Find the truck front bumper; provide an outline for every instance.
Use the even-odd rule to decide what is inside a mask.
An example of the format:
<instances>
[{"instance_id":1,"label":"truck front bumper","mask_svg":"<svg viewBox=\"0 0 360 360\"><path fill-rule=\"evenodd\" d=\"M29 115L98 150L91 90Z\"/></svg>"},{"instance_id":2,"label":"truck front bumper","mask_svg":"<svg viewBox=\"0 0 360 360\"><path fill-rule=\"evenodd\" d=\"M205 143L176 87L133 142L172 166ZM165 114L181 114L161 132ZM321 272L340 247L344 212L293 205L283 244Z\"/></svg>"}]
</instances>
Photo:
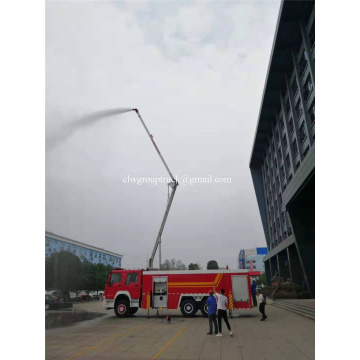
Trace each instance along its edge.
<instances>
[{"instance_id":1,"label":"truck front bumper","mask_svg":"<svg viewBox=\"0 0 360 360\"><path fill-rule=\"evenodd\" d=\"M106 309L113 309L114 307L114 300L112 299L104 299L103 302L103 307Z\"/></svg>"}]
</instances>

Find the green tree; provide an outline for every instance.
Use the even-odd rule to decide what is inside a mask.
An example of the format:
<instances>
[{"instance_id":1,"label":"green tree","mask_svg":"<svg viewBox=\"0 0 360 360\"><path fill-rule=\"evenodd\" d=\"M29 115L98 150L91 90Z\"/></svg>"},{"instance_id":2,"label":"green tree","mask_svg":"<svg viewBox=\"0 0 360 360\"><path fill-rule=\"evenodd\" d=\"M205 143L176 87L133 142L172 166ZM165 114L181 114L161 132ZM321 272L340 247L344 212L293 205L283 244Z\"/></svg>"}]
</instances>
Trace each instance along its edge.
<instances>
[{"instance_id":1,"label":"green tree","mask_svg":"<svg viewBox=\"0 0 360 360\"><path fill-rule=\"evenodd\" d=\"M173 258L170 260L166 259L161 265L161 270L185 270L186 268L185 264L181 261L183 260L177 260L174 258Z\"/></svg>"},{"instance_id":2,"label":"green tree","mask_svg":"<svg viewBox=\"0 0 360 360\"><path fill-rule=\"evenodd\" d=\"M45 262L45 289L57 289L63 291L76 291L82 287L86 278L86 267L76 255L66 251L60 251L52 254Z\"/></svg>"},{"instance_id":3,"label":"green tree","mask_svg":"<svg viewBox=\"0 0 360 360\"><path fill-rule=\"evenodd\" d=\"M259 285L263 284L266 285L266 277L265 273L264 273L260 274L260 275L257 281L255 282Z\"/></svg>"},{"instance_id":4,"label":"green tree","mask_svg":"<svg viewBox=\"0 0 360 360\"><path fill-rule=\"evenodd\" d=\"M207 264L207 268L208 270L213 269L219 269L219 266L216 260L210 260Z\"/></svg>"},{"instance_id":5,"label":"green tree","mask_svg":"<svg viewBox=\"0 0 360 360\"><path fill-rule=\"evenodd\" d=\"M201 267L199 263L190 263L188 266L188 270L201 270Z\"/></svg>"}]
</instances>

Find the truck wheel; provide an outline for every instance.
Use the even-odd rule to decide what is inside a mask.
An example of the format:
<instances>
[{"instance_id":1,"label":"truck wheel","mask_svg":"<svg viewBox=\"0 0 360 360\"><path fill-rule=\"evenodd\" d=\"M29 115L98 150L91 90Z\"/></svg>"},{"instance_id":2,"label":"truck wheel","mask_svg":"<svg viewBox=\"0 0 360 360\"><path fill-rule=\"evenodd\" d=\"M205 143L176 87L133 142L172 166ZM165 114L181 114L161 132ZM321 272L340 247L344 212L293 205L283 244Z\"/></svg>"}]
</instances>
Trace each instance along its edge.
<instances>
[{"instance_id":1,"label":"truck wheel","mask_svg":"<svg viewBox=\"0 0 360 360\"><path fill-rule=\"evenodd\" d=\"M208 305L206 304L206 300L202 302L200 306L200 311L201 309L202 314L204 317L208 317Z\"/></svg>"},{"instance_id":2,"label":"truck wheel","mask_svg":"<svg viewBox=\"0 0 360 360\"><path fill-rule=\"evenodd\" d=\"M119 301L115 303L115 307L114 310L116 315L121 318L124 317L126 317L129 313L130 309L130 305L128 301L124 300L119 300Z\"/></svg>"},{"instance_id":3,"label":"truck wheel","mask_svg":"<svg viewBox=\"0 0 360 360\"><path fill-rule=\"evenodd\" d=\"M129 314L132 315L134 315L138 310L138 308L133 307L131 308L130 309Z\"/></svg>"},{"instance_id":4,"label":"truck wheel","mask_svg":"<svg viewBox=\"0 0 360 360\"><path fill-rule=\"evenodd\" d=\"M194 316L197 311L198 311L198 307L195 301L193 300L184 300L182 303L181 307L181 311L182 313L185 317L189 317Z\"/></svg>"}]
</instances>

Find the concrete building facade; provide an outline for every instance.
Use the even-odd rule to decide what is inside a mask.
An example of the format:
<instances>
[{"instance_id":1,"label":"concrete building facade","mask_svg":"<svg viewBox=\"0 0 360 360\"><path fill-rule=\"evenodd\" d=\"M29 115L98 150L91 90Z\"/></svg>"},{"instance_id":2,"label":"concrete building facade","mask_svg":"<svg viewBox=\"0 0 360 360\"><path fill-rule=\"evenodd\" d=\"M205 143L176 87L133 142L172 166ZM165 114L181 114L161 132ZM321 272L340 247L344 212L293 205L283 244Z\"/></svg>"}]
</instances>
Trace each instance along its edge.
<instances>
[{"instance_id":1,"label":"concrete building facade","mask_svg":"<svg viewBox=\"0 0 360 360\"><path fill-rule=\"evenodd\" d=\"M315 1L293 1L283 0L281 4L257 125L250 163L250 169L269 253L264 258L265 270L268 284L274 275L278 274L284 278L288 278L307 289L315 297L315 5Z\"/></svg>"},{"instance_id":2,"label":"concrete building facade","mask_svg":"<svg viewBox=\"0 0 360 360\"><path fill-rule=\"evenodd\" d=\"M105 265L110 265L116 267L121 267L121 264L123 255L119 254L100 248L93 246L74 240L63 237L55 234L51 232L45 232L45 258L49 257L53 253L63 251L68 251L79 257L81 260L85 259L90 262L94 264L101 263Z\"/></svg>"}]
</instances>

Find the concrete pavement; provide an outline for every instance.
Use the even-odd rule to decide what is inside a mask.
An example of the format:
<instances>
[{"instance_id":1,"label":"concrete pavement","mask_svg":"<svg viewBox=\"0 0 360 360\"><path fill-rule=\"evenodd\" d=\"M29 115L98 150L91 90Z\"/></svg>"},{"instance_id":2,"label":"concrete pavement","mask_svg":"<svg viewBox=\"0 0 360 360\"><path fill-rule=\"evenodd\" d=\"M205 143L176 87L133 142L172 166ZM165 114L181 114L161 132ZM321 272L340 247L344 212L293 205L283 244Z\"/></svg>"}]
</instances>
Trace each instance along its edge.
<instances>
[{"instance_id":1,"label":"concrete pavement","mask_svg":"<svg viewBox=\"0 0 360 360\"><path fill-rule=\"evenodd\" d=\"M46 359L141 359L217 360L225 359L262 360L302 360L315 358L315 323L311 320L268 304L266 310L268 318L265 322L259 321L260 315L258 308L236 311L233 319L229 319L235 337L230 337L227 330L223 332L224 336L220 337L206 335L208 328L208 320L199 315L193 318L183 318L178 311L164 311L164 315L169 314L173 316L171 325L166 323L154 315L156 311L152 310L152 315L150 319L146 319L146 311L140 310L135 316L123 319L117 318L111 310L107 311L103 310L101 302L93 302L86 304L76 304L75 309L79 312L86 311L99 313L99 317L79 322L71 326L46 329Z\"/></svg>"}]
</instances>

